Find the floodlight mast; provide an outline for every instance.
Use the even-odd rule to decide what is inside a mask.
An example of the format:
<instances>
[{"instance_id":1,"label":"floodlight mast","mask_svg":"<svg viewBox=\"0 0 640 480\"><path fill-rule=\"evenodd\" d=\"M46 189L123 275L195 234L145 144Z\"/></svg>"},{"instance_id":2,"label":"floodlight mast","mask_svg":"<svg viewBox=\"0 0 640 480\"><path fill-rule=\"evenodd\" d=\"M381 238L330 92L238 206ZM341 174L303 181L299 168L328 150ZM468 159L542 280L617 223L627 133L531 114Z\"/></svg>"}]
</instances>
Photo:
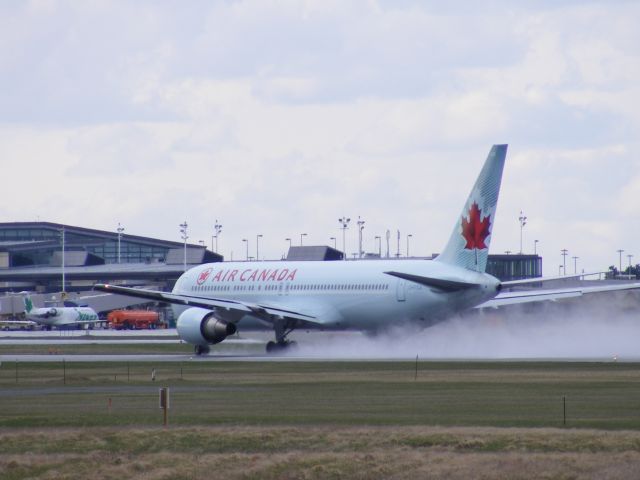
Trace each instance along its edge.
<instances>
[{"instance_id":1,"label":"floodlight mast","mask_svg":"<svg viewBox=\"0 0 640 480\"><path fill-rule=\"evenodd\" d=\"M622 272L622 253L625 251L622 249L617 250L617 251L619 254L619 273L621 276Z\"/></svg>"},{"instance_id":2,"label":"floodlight mast","mask_svg":"<svg viewBox=\"0 0 640 480\"><path fill-rule=\"evenodd\" d=\"M520 225L520 255L524 254L523 253L523 229L527 222L527 217L524 215L522 210L520 211L520 215L518 218Z\"/></svg>"},{"instance_id":3,"label":"floodlight mast","mask_svg":"<svg viewBox=\"0 0 640 480\"><path fill-rule=\"evenodd\" d=\"M259 261L259 239L263 237L263 234L257 234L256 237L256 261Z\"/></svg>"},{"instance_id":4,"label":"floodlight mast","mask_svg":"<svg viewBox=\"0 0 640 480\"><path fill-rule=\"evenodd\" d=\"M184 248L183 263L184 271L186 271L187 267L187 239L189 238L187 232L188 225L186 219L183 224L178 225L182 228L180 229L181 235L181 237L184 243Z\"/></svg>"},{"instance_id":5,"label":"floodlight mast","mask_svg":"<svg viewBox=\"0 0 640 480\"><path fill-rule=\"evenodd\" d=\"M65 257L65 227L63 226L61 230L62 257L61 263L62 277L62 282L61 295L63 299L66 297L66 293L65 286L66 288L65 269L65 262L66 264Z\"/></svg>"},{"instance_id":6,"label":"floodlight mast","mask_svg":"<svg viewBox=\"0 0 640 480\"><path fill-rule=\"evenodd\" d=\"M121 262L121 241L122 235L125 229L120 225L122 224L118 223L117 231L118 247L118 252L117 263L120 264Z\"/></svg>"},{"instance_id":7,"label":"floodlight mast","mask_svg":"<svg viewBox=\"0 0 640 480\"><path fill-rule=\"evenodd\" d=\"M562 264L563 269L563 273L566 277L566 256L568 255L568 251L567 249L563 249L562 248L561 253L563 257L563 266Z\"/></svg>"},{"instance_id":8,"label":"floodlight mast","mask_svg":"<svg viewBox=\"0 0 640 480\"><path fill-rule=\"evenodd\" d=\"M360 218L362 217L358 216L358 222L357 220L359 237L358 258L362 258L364 251L363 253L362 244L362 234L364 227L365 221Z\"/></svg>"},{"instance_id":9,"label":"floodlight mast","mask_svg":"<svg viewBox=\"0 0 640 480\"><path fill-rule=\"evenodd\" d=\"M389 229L387 229L386 232L386 258L390 258L390 238L391 234Z\"/></svg>"},{"instance_id":10,"label":"floodlight mast","mask_svg":"<svg viewBox=\"0 0 640 480\"><path fill-rule=\"evenodd\" d=\"M212 240L212 251L214 248L213 243L213 239L215 239L215 252L218 253L218 238L222 230L222 225L218 223L218 222L217 218L215 221L214 228L215 235L213 235Z\"/></svg>"},{"instance_id":11,"label":"floodlight mast","mask_svg":"<svg viewBox=\"0 0 640 480\"><path fill-rule=\"evenodd\" d=\"M346 249L346 230L351 220L352 219L342 216L344 217L339 218L338 220L341 226L342 231L343 235L343 260L345 261L347 260Z\"/></svg>"}]
</instances>

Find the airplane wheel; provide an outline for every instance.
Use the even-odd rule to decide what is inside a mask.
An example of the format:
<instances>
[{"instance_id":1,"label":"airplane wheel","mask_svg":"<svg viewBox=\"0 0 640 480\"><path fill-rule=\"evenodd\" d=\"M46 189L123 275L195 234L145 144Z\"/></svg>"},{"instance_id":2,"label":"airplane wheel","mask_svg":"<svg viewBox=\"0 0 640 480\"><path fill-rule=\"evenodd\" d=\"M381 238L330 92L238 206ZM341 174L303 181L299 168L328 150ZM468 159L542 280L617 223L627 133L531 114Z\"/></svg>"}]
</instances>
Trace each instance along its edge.
<instances>
[{"instance_id":1,"label":"airplane wheel","mask_svg":"<svg viewBox=\"0 0 640 480\"><path fill-rule=\"evenodd\" d=\"M292 341L278 342L269 341L266 345L266 349L267 353L274 354L282 353L286 351L296 347L297 343Z\"/></svg>"},{"instance_id":2,"label":"airplane wheel","mask_svg":"<svg viewBox=\"0 0 640 480\"><path fill-rule=\"evenodd\" d=\"M195 350L195 354L199 356L208 354L210 352L210 348L208 346L196 345L194 349Z\"/></svg>"}]
</instances>

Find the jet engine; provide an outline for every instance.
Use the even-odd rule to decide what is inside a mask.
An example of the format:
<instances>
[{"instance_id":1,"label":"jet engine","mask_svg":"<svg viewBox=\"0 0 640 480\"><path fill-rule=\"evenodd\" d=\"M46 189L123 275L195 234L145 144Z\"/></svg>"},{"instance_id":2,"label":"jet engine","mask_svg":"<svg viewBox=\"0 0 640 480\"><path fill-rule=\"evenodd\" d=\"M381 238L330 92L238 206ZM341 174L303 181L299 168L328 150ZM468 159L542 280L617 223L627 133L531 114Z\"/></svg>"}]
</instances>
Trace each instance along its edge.
<instances>
[{"instance_id":1,"label":"jet engine","mask_svg":"<svg viewBox=\"0 0 640 480\"><path fill-rule=\"evenodd\" d=\"M57 316L57 311L55 308L51 308L44 314L45 318L53 317Z\"/></svg>"},{"instance_id":2,"label":"jet engine","mask_svg":"<svg viewBox=\"0 0 640 480\"><path fill-rule=\"evenodd\" d=\"M177 321L177 330L180 337L185 341L192 344L197 345L215 344L223 341L226 337L235 333L237 329L234 323L227 322L216 317L213 311L201 308L192 307L180 314Z\"/></svg>"}]
</instances>

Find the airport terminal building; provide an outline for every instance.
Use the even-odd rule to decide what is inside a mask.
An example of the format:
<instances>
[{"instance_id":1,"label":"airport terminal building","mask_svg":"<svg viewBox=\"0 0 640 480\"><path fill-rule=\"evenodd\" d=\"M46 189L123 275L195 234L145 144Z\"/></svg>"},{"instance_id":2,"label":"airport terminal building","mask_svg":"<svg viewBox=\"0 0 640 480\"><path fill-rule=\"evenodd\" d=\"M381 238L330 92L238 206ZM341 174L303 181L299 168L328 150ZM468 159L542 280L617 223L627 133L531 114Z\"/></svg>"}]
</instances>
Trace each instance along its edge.
<instances>
[{"instance_id":1,"label":"airport terminal building","mask_svg":"<svg viewBox=\"0 0 640 480\"><path fill-rule=\"evenodd\" d=\"M66 291L88 290L93 283L109 281L130 284L156 284L161 287L170 288L184 270L185 249L187 267L208 262L222 261L223 257L199 245L183 243L46 222L0 223L0 291L26 290L44 292L62 290L62 261L64 256Z\"/></svg>"}]
</instances>

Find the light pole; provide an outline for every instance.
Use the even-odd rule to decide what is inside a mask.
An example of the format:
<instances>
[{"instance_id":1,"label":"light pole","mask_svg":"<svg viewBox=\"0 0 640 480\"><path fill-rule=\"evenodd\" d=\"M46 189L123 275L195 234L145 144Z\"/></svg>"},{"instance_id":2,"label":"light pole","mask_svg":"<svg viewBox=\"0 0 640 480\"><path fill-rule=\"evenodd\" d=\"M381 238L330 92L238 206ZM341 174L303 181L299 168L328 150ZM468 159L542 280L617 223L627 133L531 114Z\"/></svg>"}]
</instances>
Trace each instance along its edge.
<instances>
[{"instance_id":1,"label":"light pole","mask_svg":"<svg viewBox=\"0 0 640 480\"><path fill-rule=\"evenodd\" d=\"M351 219L343 216L343 217L338 219L338 220L341 225L342 230L343 234L343 260L347 261L346 246L346 229L347 229Z\"/></svg>"},{"instance_id":2,"label":"light pole","mask_svg":"<svg viewBox=\"0 0 640 480\"><path fill-rule=\"evenodd\" d=\"M406 241L407 243L407 250L406 248L407 253L407 257L408 259L410 255L409 246L409 241L412 236L412 234L408 234L407 237Z\"/></svg>"},{"instance_id":3,"label":"light pole","mask_svg":"<svg viewBox=\"0 0 640 480\"><path fill-rule=\"evenodd\" d=\"M386 232L386 258L390 258L390 230L387 229Z\"/></svg>"},{"instance_id":4,"label":"light pole","mask_svg":"<svg viewBox=\"0 0 640 480\"><path fill-rule=\"evenodd\" d=\"M523 229L526 224L527 218L523 213L521 209L519 219L518 217L520 224L520 254L522 255L523 251L522 247L523 239Z\"/></svg>"},{"instance_id":5,"label":"light pole","mask_svg":"<svg viewBox=\"0 0 640 480\"><path fill-rule=\"evenodd\" d=\"M361 258L363 253L362 246L362 232L364 228L365 221L360 218L362 217L358 216L358 222L357 220L359 238L358 257Z\"/></svg>"},{"instance_id":6,"label":"light pole","mask_svg":"<svg viewBox=\"0 0 640 480\"><path fill-rule=\"evenodd\" d=\"M622 271L622 253L625 251L622 249L617 250L617 251L619 254L620 261L619 262L619 268L620 268L619 272L621 275Z\"/></svg>"},{"instance_id":7,"label":"light pole","mask_svg":"<svg viewBox=\"0 0 640 480\"><path fill-rule=\"evenodd\" d=\"M381 257L381 237L379 236L375 236L375 240L377 240L378 246L378 255L380 259Z\"/></svg>"},{"instance_id":8,"label":"light pole","mask_svg":"<svg viewBox=\"0 0 640 480\"><path fill-rule=\"evenodd\" d=\"M183 263L184 271L186 271L187 259L187 241L188 237L187 232L188 225L185 219L184 223L180 224L179 226L181 227L180 231L181 233L181 237L184 242L184 248Z\"/></svg>"},{"instance_id":9,"label":"light pole","mask_svg":"<svg viewBox=\"0 0 640 480\"><path fill-rule=\"evenodd\" d=\"M578 256L574 256L572 257L574 261L574 274L577 274L577 259L579 259L579 257Z\"/></svg>"},{"instance_id":10,"label":"light pole","mask_svg":"<svg viewBox=\"0 0 640 480\"><path fill-rule=\"evenodd\" d=\"M629 262L628 273L630 279L631 275L631 260L634 255L630 254L627 255Z\"/></svg>"},{"instance_id":11,"label":"light pole","mask_svg":"<svg viewBox=\"0 0 640 480\"><path fill-rule=\"evenodd\" d=\"M65 276L65 227L62 227L61 232L62 254L61 266L62 272L62 284L61 295L64 299L65 295L66 297L65 290L66 281Z\"/></svg>"},{"instance_id":12,"label":"light pole","mask_svg":"<svg viewBox=\"0 0 640 480\"><path fill-rule=\"evenodd\" d=\"M117 244L118 249L117 254L117 263L120 264L121 262L121 238L124 231L124 227L122 227L120 223L118 223L117 232L118 246Z\"/></svg>"},{"instance_id":13,"label":"light pole","mask_svg":"<svg viewBox=\"0 0 640 480\"><path fill-rule=\"evenodd\" d=\"M284 238L286 239L284 240L289 242L289 248L290 250L292 246L292 242L291 238Z\"/></svg>"},{"instance_id":14,"label":"light pole","mask_svg":"<svg viewBox=\"0 0 640 480\"><path fill-rule=\"evenodd\" d=\"M215 238L215 250L214 250L217 254L218 250L218 238L222 230L222 225L218 223L218 221L216 218L214 228L215 235L213 235L212 240ZM212 250L214 249L213 240L212 242Z\"/></svg>"},{"instance_id":15,"label":"light pole","mask_svg":"<svg viewBox=\"0 0 640 480\"><path fill-rule=\"evenodd\" d=\"M262 234L258 234L257 236L256 234L256 261L259 261L259 239L263 237L263 235Z\"/></svg>"},{"instance_id":16,"label":"light pole","mask_svg":"<svg viewBox=\"0 0 640 480\"><path fill-rule=\"evenodd\" d=\"M246 261L250 260L249 259L249 250L248 239L242 239L242 243L243 241L246 245Z\"/></svg>"},{"instance_id":17,"label":"light pole","mask_svg":"<svg viewBox=\"0 0 640 480\"><path fill-rule=\"evenodd\" d=\"M396 258L400 258L400 244L401 234L399 230L397 230L397 249Z\"/></svg>"},{"instance_id":18,"label":"light pole","mask_svg":"<svg viewBox=\"0 0 640 480\"><path fill-rule=\"evenodd\" d=\"M563 270L565 276L566 274L566 256L568 255L568 251L567 249L563 249L562 248L561 253L563 257Z\"/></svg>"},{"instance_id":19,"label":"light pole","mask_svg":"<svg viewBox=\"0 0 640 480\"><path fill-rule=\"evenodd\" d=\"M559 265L559 276L562 276L562 273L563 265Z\"/></svg>"},{"instance_id":20,"label":"light pole","mask_svg":"<svg viewBox=\"0 0 640 480\"><path fill-rule=\"evenodd\" d=\"M534 239L534 255L537 255L537 245L539 242L540 241L536 239L535 241Z\"/></svg>"},{"instance_id":21,"label":"light pole","mask_svg":"<svg viewBox=\"0 0 640 480\"><path fill-rule=\"evenodd\" d=\"M301 233L300 236L300 246L303 246L303 237L306 237L307 235L307 233Z\"/></svg>"},{"instance_id":22,"label":"light pole","mask_svg":"<svg viewBox=\"0 0 640 480\"><path fill-rule=\"evenodd\" d=\"M337 250L337 242L336 237L330 237L330 240L334 241L333 242L333 246L334 250Z\"/></svg>"}]
</instances>

